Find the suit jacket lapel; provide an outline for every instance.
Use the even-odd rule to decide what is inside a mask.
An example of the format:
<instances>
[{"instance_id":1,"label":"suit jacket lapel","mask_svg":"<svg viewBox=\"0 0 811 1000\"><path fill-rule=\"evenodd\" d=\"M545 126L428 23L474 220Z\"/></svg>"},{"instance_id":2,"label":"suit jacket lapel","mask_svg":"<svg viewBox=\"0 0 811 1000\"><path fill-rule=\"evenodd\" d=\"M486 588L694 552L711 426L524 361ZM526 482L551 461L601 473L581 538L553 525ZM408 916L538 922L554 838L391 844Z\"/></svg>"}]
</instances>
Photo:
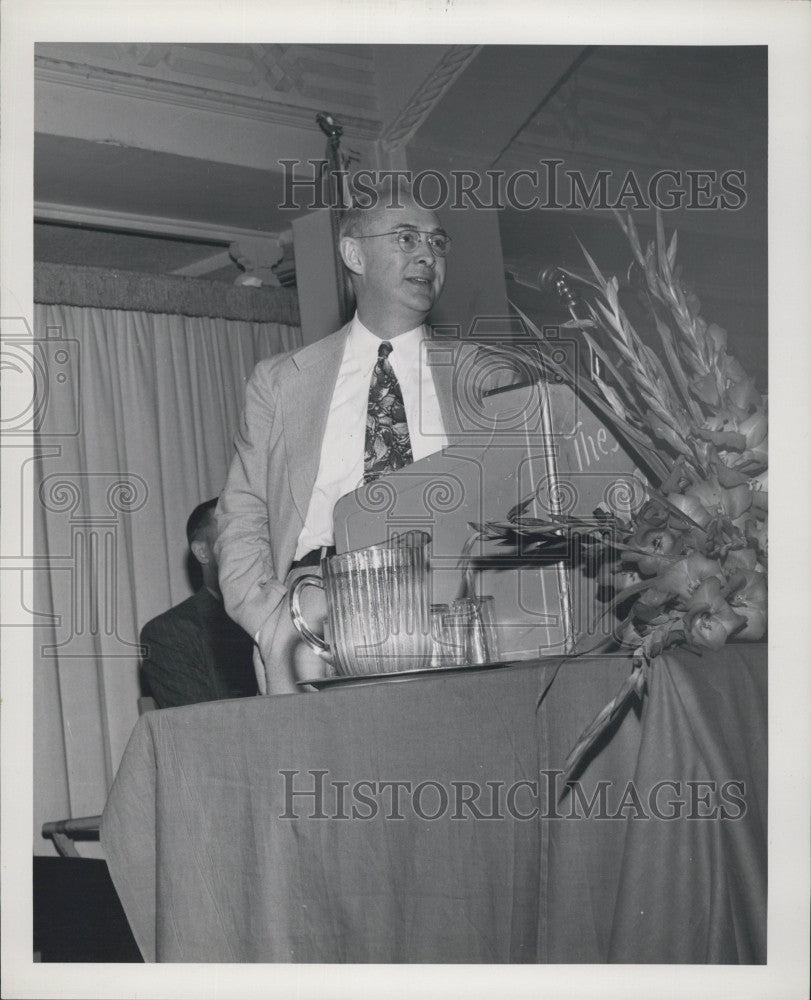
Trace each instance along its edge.
<instances>
[{"instance_id":1,"label":"suit jacket lapel","mask_svg":"<svg viewBox=\"0 0 811 1000\"><path fill-rule=\"evenodd\" d=\"M292 495L303 524L306 518L319 466L321 446L337 377L351 323L338 332L301 350L291 357L288 372L282 385L281 399L288 472ZM461 433L462 428L455 399L456 381L464 375L470 350L475 354L477 345L460 343L457 339L426 341L427 361L431 368L446 434L451 439Z\"/></svg>"},{"instance_id":2,"label":"suit jacket lapel","mask_svg":"<svg viewBox=\"0 0 811 1000\"><path fill-rule=\"evenodd\" d=\"M292 495L303 522L305 521L319 466L321 445L349 328L348 324L335 334L311 345L291 357L291 370L285 379L282 389L282 410L289 479Z\"/></svg>"}]
</instances>

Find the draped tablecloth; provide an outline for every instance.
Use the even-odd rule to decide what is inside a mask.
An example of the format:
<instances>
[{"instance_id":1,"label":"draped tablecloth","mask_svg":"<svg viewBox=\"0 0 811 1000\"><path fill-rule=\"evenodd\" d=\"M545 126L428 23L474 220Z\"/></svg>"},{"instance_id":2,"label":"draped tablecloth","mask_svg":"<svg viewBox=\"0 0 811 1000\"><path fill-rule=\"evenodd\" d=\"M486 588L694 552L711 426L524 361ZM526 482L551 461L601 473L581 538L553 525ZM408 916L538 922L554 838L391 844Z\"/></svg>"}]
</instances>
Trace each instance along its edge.
<instances>
[{"instance_id":1,"label":"draped tablecloth","mask_svg":"<svg viewBox=\"0 0 811 1000\"><path fill-rule=\"evenodd\" d=\"M766 959L767 757L766 646L739 644L702 658L680 651L653 662L644 703L634 702L596 746L567 790L560 779L563 762L583 729L616 691L631 668L627 657L607 656L564 660L545 659L492 670L329 689L307 695L237 700L147 713L136 724L105 808L100 835L111 875L146 961L231 962L510 962L763 963Z\"/></svg>"}]
</instances>

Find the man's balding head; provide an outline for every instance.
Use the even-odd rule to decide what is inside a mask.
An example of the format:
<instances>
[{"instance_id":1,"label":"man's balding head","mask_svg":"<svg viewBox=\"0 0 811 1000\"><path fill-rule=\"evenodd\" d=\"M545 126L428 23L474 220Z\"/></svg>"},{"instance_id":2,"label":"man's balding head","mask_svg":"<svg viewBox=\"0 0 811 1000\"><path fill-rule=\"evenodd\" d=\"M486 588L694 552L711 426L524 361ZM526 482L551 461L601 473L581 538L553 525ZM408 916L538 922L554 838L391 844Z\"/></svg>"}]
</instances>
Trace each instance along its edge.
<instances>
[{"instance_id":1,"label":"man's balding head","mask_svg":"<svg viewBox=\"0 0 811 1000\"><path fill-rule=\"evenodd\" d=\"M384 339L390 339L423 323L441 293L445 277L445 259L434 251L426 240L426 234L445 234L434 212L419 205L405 186L400 186L396 192L379 190L370 208L354 207L345 214L340 227L340 243L342 259L350 275L357 300L359 318L371 330ZM397 234L404 231L414 232L419 242L411 254L400 247Z\"/></svg>"}]
</instances>

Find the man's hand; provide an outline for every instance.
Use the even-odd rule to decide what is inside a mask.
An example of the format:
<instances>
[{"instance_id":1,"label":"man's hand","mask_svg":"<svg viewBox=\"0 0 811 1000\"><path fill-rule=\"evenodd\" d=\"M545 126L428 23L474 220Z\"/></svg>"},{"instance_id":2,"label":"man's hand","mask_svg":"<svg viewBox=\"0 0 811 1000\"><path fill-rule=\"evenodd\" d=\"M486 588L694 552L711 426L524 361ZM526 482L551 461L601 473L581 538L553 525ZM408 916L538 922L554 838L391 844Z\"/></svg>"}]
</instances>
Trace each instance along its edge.
<instances>
[{"instance_id":1,"label":"man's hand","mask_svg":"<svg viewBox=\"0 0 811 1000\"><path fill-rule=\"evenodd\" d=\"M289 609L289 597L285 596L258 636L259 651L264 672L265 691L260 679L260 692L268 694L298 693L301 689L296 685L296 681L319 678L327 675L329 671L327 655L316 653L301 637L293 624ZM326 602L323 590L309 585L300 591L302 613L311 629L317 633L323 633L327 614ZM288 590L296 578L308 573L318 575L318 568L304 567L291 571L285 582Z\"/></svg>"}]
</instances>

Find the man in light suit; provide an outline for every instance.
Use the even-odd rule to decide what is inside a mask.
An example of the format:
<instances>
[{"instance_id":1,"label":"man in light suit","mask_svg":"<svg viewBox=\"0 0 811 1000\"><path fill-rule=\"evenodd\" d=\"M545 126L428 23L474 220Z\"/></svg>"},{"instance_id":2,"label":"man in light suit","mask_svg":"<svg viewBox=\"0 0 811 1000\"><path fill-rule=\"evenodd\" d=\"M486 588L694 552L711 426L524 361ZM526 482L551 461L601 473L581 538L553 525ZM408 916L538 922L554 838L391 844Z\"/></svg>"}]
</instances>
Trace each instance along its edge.
<instances>
[{"instance_id":1,"label":"man in light suit","mask_svg":"<svg viewBox=\"0 0 811 1000\"><path fill-rule=\"evenodd\" d=\"M228 612L254 638L257 648L254 659L261 694L296 691L295 680L323 675L325 664L299 638L289 618L286 595L293 578L317 565L324 548L332 544L332 511L337 499L361 485L380 444L367 437L367 407L381 344L391 345L390 363L401 385L411 444L405 461L417 460L446 446L459 425L454 398L454 364L449 363L448 342L436 341L437 352L425 362L426 318L442 291L450 242L435 213L418 205L407 192L400 192L399 208L389 192L367 210L353 209L342 220L340 250L355 291L357 311L352 321L333 335L301 349L260 362L247 385L245 407L236 439L236 454L219 503L217 552L221 587ZM309 621L325 612L323 605L304 609ZM303 594L312 603L321 600L320 592L308 587Z\"/></svg>"}]
</instances>

